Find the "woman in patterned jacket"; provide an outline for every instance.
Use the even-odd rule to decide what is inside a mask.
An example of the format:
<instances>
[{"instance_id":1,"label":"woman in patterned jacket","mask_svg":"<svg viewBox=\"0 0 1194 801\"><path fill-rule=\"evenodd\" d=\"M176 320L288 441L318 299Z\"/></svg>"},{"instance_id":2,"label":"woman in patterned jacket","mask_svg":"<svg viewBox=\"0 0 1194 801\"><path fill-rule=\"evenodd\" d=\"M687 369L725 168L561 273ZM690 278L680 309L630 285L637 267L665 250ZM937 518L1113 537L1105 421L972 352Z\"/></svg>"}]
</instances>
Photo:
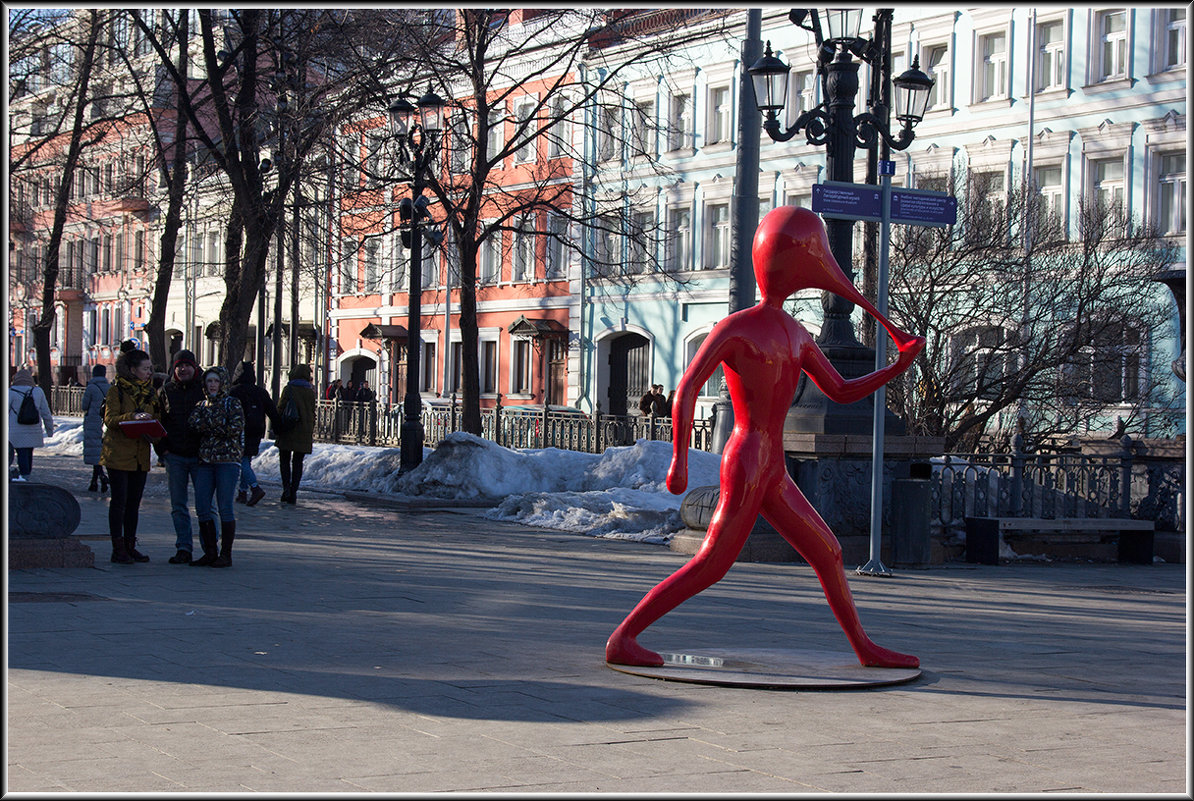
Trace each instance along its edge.
<instances>
[{"instance_id":1,"label":"woman in patterned jacket","mask_svg":"<svg viewBox=\"0 0 1194 801\"><path fill-rule=\"evenodd\" d=\"M205 399L194 407L188 419L188 426L200 436L199 461L194 480L196 509L203 557L191 562L192 566L226 567L231 565L231 551L235 535L234 496L239 474L244 442L244 413L239 401L228 394L228 374L226 368L215 366L207 369L203 375ZM213 493L216 498L220 521L218 554L216 525L212 512Z\"/></svg>"}]
</instances>

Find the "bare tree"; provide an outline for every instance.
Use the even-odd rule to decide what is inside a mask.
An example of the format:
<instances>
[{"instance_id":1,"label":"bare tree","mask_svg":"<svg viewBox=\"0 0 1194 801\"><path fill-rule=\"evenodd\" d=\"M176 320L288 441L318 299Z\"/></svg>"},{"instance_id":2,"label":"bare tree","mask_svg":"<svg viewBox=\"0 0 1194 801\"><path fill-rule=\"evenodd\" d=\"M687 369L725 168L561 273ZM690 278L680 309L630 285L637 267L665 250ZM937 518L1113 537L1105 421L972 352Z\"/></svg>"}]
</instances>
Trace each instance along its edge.
<instances>
[{"instance_id":1,"label":"bare tree","mask_svg":"<svg viewBox=\"0 0 1194 801\"><path fill-rule=\"evenodd\" d=\"M96 125L88 119L87 111L92 99L90 90L95 56L103 25L102 13L94 9L80 18L25 18L9 21L18 25L18 52L28 69L19 69L15 79L25 82L22 91L30 90L28 81L39 76L37 71L47 59L51 75L59 84L59 95L51 105L34 108L24 142L11 150L10 169L36 169L46 175L47 187L53 190L51 227L44 248L44 260L41 272L41 314L32 329L36 348L39 383L48 395L52 380L50 337L56 322L56 295L58 282L60 249L70 209L72 187L84 148L102 138L108 129L104 124ZM50 110L57 105L57 114Z\"/></svg>"},{"instance_id":2,"label":"bare tree","mask_svg":"<svg viewBox=\"0 0 1194 801\"><path fill-rule=\"evenodd\" d=\"M945 436L947 449L971 446L1001 414L1023 421L1028 431L1037 435L1067 434L1113 407L1129 426L1144 410L1166 405L1148 379L1149 341L1168 325L1169 312L1150 277L1174 262L1175 247L1151 228L1129 218L1119 206L1081 197L1076 205L1074 237L1069 237L1058 214L1050 211L1038 191L1013 192L1008 200L978 173L972 176L958 205L958 224L948 229L900 226L893 237L890 262L892 316L899 324L926 337L929 345L912 370L888 387L891 407L905 418L910 434Z\"/></svg>"},{"instance_id":3,"label":"bare tree","mask_svg":"<svg viewBox=\"0 0 1194 801\"><path fill-rule=\"evenodd\" d=\"M725 12L674 9L657 12L580 9L465 10L410 14L398 23L421 30L411 57L417 64L413 80L403 88L414 98L430 87L449 102L445 157L428 182L438 204L431 214L446 224L460 283L462 429L481 434L477 314L478 258L484 244L508 231L532 236L584 254L590 275L607 280L634 281L639 273L660 272L652 245L661 235L661 222L634 218L629 189L600 196L576 182L571 164L595 157L580 150L588 140L613 153L646 146L624 135L622 121L638 111L623 91L623 83L637 72L666 72L668 62L683 57L685 44L706 41L726 17ZM617 243L629 239L637 258L626 259ZM596 136L575 135L586 125ZM599 244L593 251L584 247L590 238Z\"/></svg>"}]
</instances>

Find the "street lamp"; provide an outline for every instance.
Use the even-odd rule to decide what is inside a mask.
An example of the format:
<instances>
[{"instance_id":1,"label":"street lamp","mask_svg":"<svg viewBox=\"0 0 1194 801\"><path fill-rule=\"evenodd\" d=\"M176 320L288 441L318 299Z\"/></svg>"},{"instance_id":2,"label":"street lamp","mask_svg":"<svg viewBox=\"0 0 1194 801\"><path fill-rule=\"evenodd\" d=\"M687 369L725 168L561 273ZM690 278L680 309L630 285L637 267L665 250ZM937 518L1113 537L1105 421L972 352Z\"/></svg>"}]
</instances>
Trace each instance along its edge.
<instances>
[{"instance_id":1,"label":"street lamp","mask_svg":"<svg viewBox=\"0 0 1194 801\"><path fill-rule=\"evenodd\" d=\"M895 116L901 127L893 136L888 119L889 109L881 93L870 98L869 110L856 116L853 111L859 86L857 57L881 72L884 80L890 71L891 49L890 37L892 9L881 9L875 13L876 32L868 41L858 36L862 13L861 9L793 9L788 16L792 23L813 34L817 47L817 69L826 98L818 105L801 113L790 127L782 129L778 118L786 104L789 67L773 54L769 40L763 56L749 68L755 92L755 103L764 117L763 127L772 141L789 141L802 131L809 145L826 147L827 180L852 183L856 148L876 148L881 141L894 150L905 150L914 140L913 127L923 118L934 81L919 69L919 61L895 79ZM844 377L853 378L870 372L874 362L874 352L857 341L850 320L853 304L837 295L823 293L824 324L817 341ZM851 411L831 403L813 386L806 386L798 402L804 412L789 415L789 422L801 430L832 434L867 434L870 429L870 415ZM851 281L854 277L852 253L853 220L827 219L826 226L832 254Z\"/></svg>"},{"instance_id":2,"label":"street lamp","mask_svg":"<svg viewBox=\"0 0 1194 801\"><path fill-rule=\"evenodd\" d=\"M398 142L400 158L411 171L411 197L402 199L399 205L400 220L405 226L402 236L403 242L410 250L410 266L408 308L407 372L403 419L400 436L400 474L412 469L421 464L424 435L421 417L421 398L418 390L420 353L422 237L421 222L427 218L428 199L422 194L426 184L425 176L434 159L443 125L444 100L432 92L429 84L428 91L413 104L401 97L388 108L391 131Z\"/></svg>"}]
</instances>

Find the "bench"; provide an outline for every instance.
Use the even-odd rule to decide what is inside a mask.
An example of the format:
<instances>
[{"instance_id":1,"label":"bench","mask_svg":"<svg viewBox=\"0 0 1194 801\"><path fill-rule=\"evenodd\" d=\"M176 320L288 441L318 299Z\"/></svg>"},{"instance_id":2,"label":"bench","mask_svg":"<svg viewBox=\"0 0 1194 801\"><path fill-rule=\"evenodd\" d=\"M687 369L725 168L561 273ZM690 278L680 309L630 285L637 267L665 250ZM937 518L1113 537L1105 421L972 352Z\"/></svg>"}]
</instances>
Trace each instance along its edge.
<instances>
[{"instance_id":1,"label":"bench","mask_svg":"<svg viewBox=\"0 0 1194 801\"><path fill-rule=\"evenodd\" d=\"M1063 518L1057 519L1023 518L966 517L966 560L973 563L998 564L1001 544L1004 537L1029 532L1118 532L1118 562L1152 565L1155 523L1151 521L1113 518Z\"/></svg>"}]
</instances>

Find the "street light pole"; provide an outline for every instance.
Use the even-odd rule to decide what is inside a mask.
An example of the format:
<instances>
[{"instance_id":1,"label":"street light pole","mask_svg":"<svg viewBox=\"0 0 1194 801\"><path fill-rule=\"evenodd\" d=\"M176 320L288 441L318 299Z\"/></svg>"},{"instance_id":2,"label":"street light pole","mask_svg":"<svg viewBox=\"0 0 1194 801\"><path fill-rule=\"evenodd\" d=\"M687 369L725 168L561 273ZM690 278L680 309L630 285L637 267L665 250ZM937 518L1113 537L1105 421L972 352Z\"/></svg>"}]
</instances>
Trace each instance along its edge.
<instances>
[{"instance_id":1,"label":"street light pole","mask_svg":"<svg viewBox=\"0 0 1194 801\"><path fill-rule=\"evenodd\" d=\"M444 101L432 92L429 85L427 93L418 99L417 106L400 97L389 109L391 128L399 144L401 155L411 169L411 196L399 202L400 221L404 224L403 239L410 251L407 340L407 370L403 420L400 432L400 474L413 469L421 463L424 438L419 387L421 344L421 314L422 220L427 217L428 199L422 194L426 184L425 175L434 158L442 128ZM417 121L413 120L416 110L419 114Z\"/></svg>"},{"instance_id":2,"label":"street light pole","mask_svg":"<svg viewBox=\"0 0 1194 801\"><path fill-rule=\"evenodd\" d=\"M817 49L817 71L823 82L825 101L801 114L789 129L782 130L777 116L787 101L788 66L772 55L769 41L763 57L750 67L758 107L765 116L763 127L773 141L787 141L803 131L809 145L825 145L828 180L853 184L856 147L875 148L881 140L895 150L905 150L914 139L913 126L922 119L933 81L918 69L918 62L896 79L896 115L903 125L897 136L891 133L881 103L871 106L876 110L854 116L855 101L859 86L858 72L860 59L881 69L890 62L890 40L882 34L888 27L892 9L880 9L875 15L878 34L869 41L857 36L862 14L860 9L828 9L825 16L826 32L817 9L793 9L788 18L799 27L813 33ZM802 376L796 404L788 417L788 427L801 432L833 434L870 434L872 427L868 401L860 401L855 409L831 403L814 384ZM853 303L826 291L821 297L824 319L817 343L844 378L851 379L872 371L875 353L857 340L850 319ZM854 279L852 251L853 221L830 219L825 223L831 251L847 278Z\"/></svg>"}]
</instances>

